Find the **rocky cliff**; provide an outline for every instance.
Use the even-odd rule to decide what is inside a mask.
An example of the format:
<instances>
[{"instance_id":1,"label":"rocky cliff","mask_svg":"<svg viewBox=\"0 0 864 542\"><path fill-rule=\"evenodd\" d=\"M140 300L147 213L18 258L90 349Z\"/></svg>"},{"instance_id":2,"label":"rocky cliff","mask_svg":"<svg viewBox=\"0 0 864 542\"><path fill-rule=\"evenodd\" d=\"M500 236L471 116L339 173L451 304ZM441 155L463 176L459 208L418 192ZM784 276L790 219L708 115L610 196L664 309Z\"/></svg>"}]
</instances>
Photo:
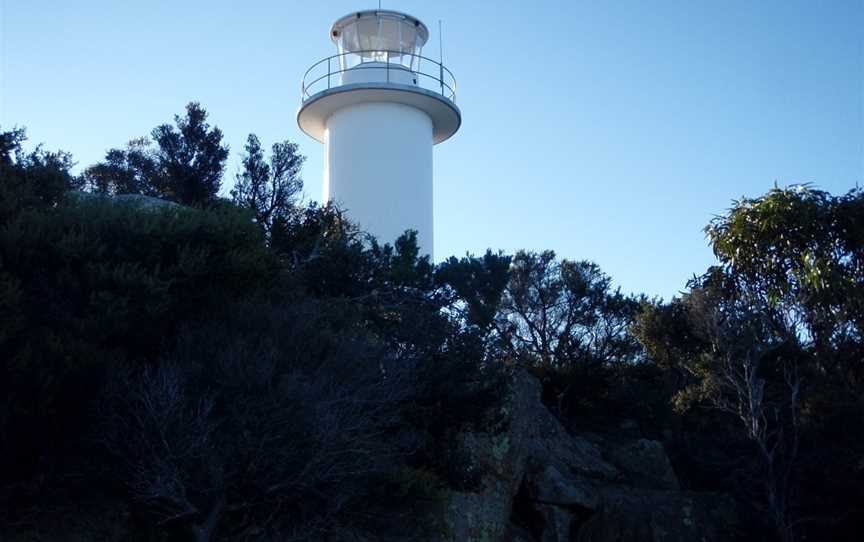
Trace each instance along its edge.
<instances>
[{"instance_id":1,"label":"rocky cliff","mask_svg":"<svg viewBox=\"0 0 864 542\"><path fill-rule=\"evenodd\" d=\"M504 407L510 422L506 429L496 434L477 432L463 434L459 442L471 468L483 473L481 488L475 492L449 492L444 502L439 537L440 541L601 542L624 541L634 542L715 541L732 539L735 516L733 500L720 495L683 491L660 442L634 437L626 431L611 435L570 434L540 401L541 385L531 374L516 372Z\"/></svg>"}]
</instances>

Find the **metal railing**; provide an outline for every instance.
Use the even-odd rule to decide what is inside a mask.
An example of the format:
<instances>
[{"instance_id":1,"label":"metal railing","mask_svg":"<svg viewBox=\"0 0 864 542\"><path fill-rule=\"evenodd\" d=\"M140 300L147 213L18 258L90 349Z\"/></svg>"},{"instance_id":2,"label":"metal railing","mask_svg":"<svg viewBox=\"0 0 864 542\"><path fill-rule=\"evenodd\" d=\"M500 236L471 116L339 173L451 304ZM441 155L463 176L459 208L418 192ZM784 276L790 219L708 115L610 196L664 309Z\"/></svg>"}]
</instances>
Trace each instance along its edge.
<instances>
[{"instance_id":1,"label":"metal railing","mask_svg":"<svg viewBox=\"0 0 864 542\"><path fill-rule=\"evenodd\" d=\"M367 69L387 71L384 81L369 81L391 83L391 72L397 72L399 76L408 73L415 77L414 83L417 87L434 92L455 103L456 99L456 77L442 63L417 54L383 50L363 50L341 53L325 58L315 63L306 71L301 82L301 103L305 101L318 92L342 86L342 74ZM362 58L364 55L377 60L362 61L353 66L342 68L351 57ZM403 63L406 59L410 59L407 66ZM393 82L399 81L394 75Z\"/></svg>"}]
</instances>

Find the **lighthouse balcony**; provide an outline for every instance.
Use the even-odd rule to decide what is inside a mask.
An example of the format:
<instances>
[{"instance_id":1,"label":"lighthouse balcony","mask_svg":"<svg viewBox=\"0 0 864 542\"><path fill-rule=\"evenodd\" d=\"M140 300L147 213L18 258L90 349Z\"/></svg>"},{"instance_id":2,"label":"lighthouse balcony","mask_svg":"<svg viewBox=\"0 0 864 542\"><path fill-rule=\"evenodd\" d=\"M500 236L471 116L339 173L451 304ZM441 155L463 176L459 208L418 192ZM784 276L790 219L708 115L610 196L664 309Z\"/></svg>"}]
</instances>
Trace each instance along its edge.
<instances>
[{"instance_id":1,"label":"lighthouse balcony","mask_svg":"<svg viewBox=\"0 0 864 542\"><path fill-rule=\"evenodd\" d=\"M403 51L402 50L353 50L322 59L309 68L303 78L301 86L301 101L297 116L298 125L306 133L320 142L326 141L328 119L340 109L368 103L390 103L413 107L426 113L432 121L432 141L437 144L449 138L458 131L462 120L461 113L456 104L456 82L452 72L441 63L420 55Z\"/></svg>"},{"instance_id":2,"label":"lighthouse balcony","mask_svg":"<svg viewBox=\"0 0 864 542\"><path fill-rule=\"evenodd\" d=\"M451 102L456 103L456 82L452 72L439 62L420 55L399 51L377 50L364 50L347 52L328 57L313 64L304 75L301 86L301 102L305 102L322 92L349 85L368 84L402 86L413 87L436 94Z\"/></svg>"}]
</instances>

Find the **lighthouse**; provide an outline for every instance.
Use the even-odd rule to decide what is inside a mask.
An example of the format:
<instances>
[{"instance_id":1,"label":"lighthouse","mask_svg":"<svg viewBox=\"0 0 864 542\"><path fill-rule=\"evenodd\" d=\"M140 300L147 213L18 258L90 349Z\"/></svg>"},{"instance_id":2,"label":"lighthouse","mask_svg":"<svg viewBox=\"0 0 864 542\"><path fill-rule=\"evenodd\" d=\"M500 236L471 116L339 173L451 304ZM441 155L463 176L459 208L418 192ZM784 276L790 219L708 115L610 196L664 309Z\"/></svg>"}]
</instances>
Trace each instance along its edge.
<instances>
[{"instance_id":1,"label":"lighthouse","mask_svg":"<svg viewBox=\"0 0 864 542\"><path fill-rule=\"evenodd\" d=\"M461 126L461 113L456 104L456 85L454 76L441 62L421 55L429 37L428 27L415 17L393 10L367 10L351 13L337 20L330 29L330 38L336 46L336 53L313 64L303 77L297 121L301 130L324 145L324 202L337 204L356 223L384 243L391 243L407 229L417 230L421 254L433 255L433 146L453 136Z\"/></svg>"}]
</instances>

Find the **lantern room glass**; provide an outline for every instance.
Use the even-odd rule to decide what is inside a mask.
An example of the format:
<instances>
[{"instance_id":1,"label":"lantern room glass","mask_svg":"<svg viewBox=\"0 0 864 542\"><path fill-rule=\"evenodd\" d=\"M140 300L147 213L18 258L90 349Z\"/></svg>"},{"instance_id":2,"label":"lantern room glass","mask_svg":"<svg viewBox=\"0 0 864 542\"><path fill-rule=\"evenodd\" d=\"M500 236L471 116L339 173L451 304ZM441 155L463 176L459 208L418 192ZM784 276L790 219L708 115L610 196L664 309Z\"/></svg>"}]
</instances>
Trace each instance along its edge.
<instances>
[{"instance_id":1,"label":"lantern room glass","mask_svg":"<svg viewBox=\"0 0 864 542\"><path fill-rule=\"evenodd\" d=\"M368 12L359 15L354 19L343 23L334 29L332 39L336 43L340 61L340 68L344 71L363 63L376 62L400 65L413 72L418 69L418 57L427 38L426 31L418 22L407 19L401 15L384 12Z\"/></svg>"}]
</instances>

